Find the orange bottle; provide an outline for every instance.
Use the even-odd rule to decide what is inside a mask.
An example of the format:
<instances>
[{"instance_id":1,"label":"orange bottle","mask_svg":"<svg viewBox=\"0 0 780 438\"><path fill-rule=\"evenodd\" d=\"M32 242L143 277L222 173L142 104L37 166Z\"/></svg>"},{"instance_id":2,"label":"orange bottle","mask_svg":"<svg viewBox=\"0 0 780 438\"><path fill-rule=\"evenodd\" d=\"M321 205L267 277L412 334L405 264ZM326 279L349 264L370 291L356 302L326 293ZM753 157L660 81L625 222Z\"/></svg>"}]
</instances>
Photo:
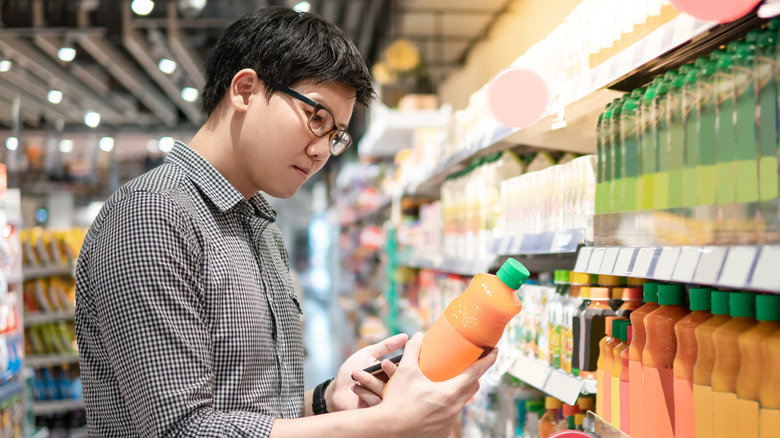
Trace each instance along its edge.
<instances>
[{"instance_id":1,"label":"orange bottle","mask_svg":"<svg viewBox=\"0 0 780 438\"><path fill-rule=\"evenodd\" d=\"M597 364L597 395L596 404L597 414L607 422L611 422L611 381L613 362L613 357L612 352L615 346L620 342L619 338L613 336L616 321L624 319L612 316L606 317L605 330L605 335L599 342L599 354Z\"/></svg>"},{"instance_id":2,"label":"orange bottle","mask_svg":"<svg viewBox=\"0 0 780 438\"><path fill-rule=\"evenodd\" d=\"M717 438L730 438L739 436L735 414L737 405L736 382L740 367L740 357L737 341L738 337L756 325L755 315L756 311L755 294L746 292L732 292L729 298L729 304L731 320L714 330L712 337L715 353L712 376L713 404L713 436Z\"/></svg>"},{"instance_id":3,"label":"orange bottle","mask_svg":"<svg viewBox=\"0 0 780 438\"><path fill-rule=\"evenodd\" d=\"M547 396L545 400L545 407L547 410L540 420L539 427L539 438L546 438L553 433L559 421L558 414L558 410L562 408L562 402L556 398Z\"/></svg>"},{"instance_id":4,"label":"orange bottle","mask_svg":"<svg viewBox=\"0 0 780 438\"><path fill-rule=\"evenodd\" d=\"M626 319L618 319L613 326L613 330L614 338L618 341L611 352L613 356L611 372L611 394L603 394L606 396L611 396L611 423L616 428L621 428L620 385L621 374L623 373L623 363L621 357L622 352L628 349L627 336L627 332L626 328L630 325L630 321Z\"/></svg>"},{"instance_id":5,"label":"orange bottle","mask_svg":"<svg viewBox=\"0 0 780 438\"><path fill-rule=\"evenodd\" d=\"M633 335L633 329L630 321L622 326L621 334L621 338L626 344L627 348L623 350L620 354L622 365L620 376L619 390L620 420L620 430L629 435L631 433L630 410L629 406L630 398L630 390L629 351Z\"/></svg>"},{"instance_id":6,"label":"orange bottle","mask_svg":"<svg viewBox=\"0 0 780 438\"><path fill-rule=\"evenodd\" d=\"M506 325L521 309L522 303L515 291L523 284L530 274L522 264L513 259L507 259L496 275L486 274L477 274L472 280L465 292L452 301L425 335L422 341L419 363L421 370L426 377L433 381L445 381L457 376L478 359L485 349L495 347L502 335Z\"/></svg>"},{"instance_id":7,"label":"orange bottle","mask_svg":"<svg viewBox=\"0 0 780 438\"><path fill-rule=\"evenodd\" d=\"M676 352L677 343L674 329L674 325L688 314L689 310L684 305L684 290L681 284L665 284L658 287L658 302L660 307L646 316L644 321L645 325L646 337L645 347L643 353L643 383L645 402L645 436L657 438L674 438L673 364Z\"/></svg>"},{"instance_id":8,"label":"orange bottle","mask_svg":"<svg viewBox=\"0 0 780 438\"><path fill-rule=\"evenodd\" d=\"M759 398L760 410L759 414L760 422L760 436L764 437L771 436L780 430L780 368L775 365L780 363L780 329L765 338L761 343L762 360L764 364L769 364L764 369L764 376L759 393Z\"/></svg>"},{"instance_id":9,"label":"orange bottle","mask_svg":"<svg viewBox=\"0 0 780 438\"><path fill-rule=\"evenodd\" d=\"M695 329L695 334L697 346L697 356L694 368L694 375L693 387L695 434L695 438L711 438L713 434L713 406L711 380L714 361L714 346L712 336L713 331L730 320L729 309L729 300L730 292L724 291L712 291L711 296L711 312L713 316Z\"/></svg>"},{"instance_id":10,"label":"orange bottle","mask_svg":"<svg viewBox=\"0 0 780 438\"><path fill-rule=\"evenodd\" d=\"M765 362L762 356L761 345L763 341L780 328L780 295L757 295L756 300L756 318L758 323L738 337L737 341L740 357L740 366L736 381L737 405L736 417L737 421L737 429L742 436L759 436L759 394L761 389L765 384L764 376L779 363ZM777 433L778 429L773 432Z\"/></svg>"},{"instance_id":11,"label":"orange bottle","mask_svg":"<svg viewBox=\"0 0 780 438\"><path fill-rule=\"evenodd\" d=\"M644 320L647 314L659 308L657 295L658 283L645 283L643 287L645 304L631 313L630 317L632 324L632 340L629 350L630 421L633 438L644 438L644 420L645 412L644 408L642 360L645 343L645 329Z\"/></svg>"},{"instance_id":12,"label":"orange bottle","mask_svg":"<svg viewBox=\"0 0 780 438\"><path fill-rule=\"evenodd\" d=\"M616 311L617 316L628 318L633 311L642 306L642 290L635 287L630 287L622 289L622 297L623 303Z\"/></svg>"},{"instance_id":13,"label":"orange bottle","mask_svg":"<svg viewBox=\"0 0 780 438\"><path fill-rule=\"evenodd\" d=\"M674 380L675 434L680 437L695 437L693 386L693 380L694 368L697 356L697 346L695 334L695 329L700 325L712 317L710 295L712 290L708 288L690 288L689 293L689 301L691 313L676 323L674 327L677 343L676 353L673 366Z\"/></svg>"}]
</instances>

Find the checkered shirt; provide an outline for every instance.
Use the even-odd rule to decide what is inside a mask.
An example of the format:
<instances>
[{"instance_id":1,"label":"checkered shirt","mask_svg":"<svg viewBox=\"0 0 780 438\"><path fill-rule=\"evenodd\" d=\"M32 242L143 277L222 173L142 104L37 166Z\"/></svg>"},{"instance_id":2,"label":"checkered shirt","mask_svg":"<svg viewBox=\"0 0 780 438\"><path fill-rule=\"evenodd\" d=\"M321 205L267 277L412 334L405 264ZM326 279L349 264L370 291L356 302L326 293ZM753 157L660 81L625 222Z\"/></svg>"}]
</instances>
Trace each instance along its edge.
<instances>
[{"instance_id":1,"label":"checkered shirt","mask_svg":"<svg viewBox=\"0 0 780 438\"><path fill-rule=\"evenodd\" d=\"M76 309L75 324L89 436L268 437L274 418L293 418L300 415L303 401L303 349L299 304L293 292L288 260L274 210L258 192L248 201L208 162L185 144L177 142L164 164L127 183L107 200L83 242L76 270Z\"/></svg>"}]
</instances>

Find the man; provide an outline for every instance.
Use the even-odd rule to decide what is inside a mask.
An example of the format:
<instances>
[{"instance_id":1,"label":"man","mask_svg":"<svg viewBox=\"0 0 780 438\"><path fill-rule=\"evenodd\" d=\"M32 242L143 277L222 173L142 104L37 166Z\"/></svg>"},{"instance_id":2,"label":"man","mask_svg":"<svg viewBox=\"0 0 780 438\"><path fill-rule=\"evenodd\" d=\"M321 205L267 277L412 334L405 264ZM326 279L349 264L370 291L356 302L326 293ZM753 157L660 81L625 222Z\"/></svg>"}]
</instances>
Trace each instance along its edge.
<instances>
[{"instance_id":1,"label":"man","mask_svg":"<svg viewBox=\"0 0 780 438\"><path fill-rule=\"evenodd\" d=\"M314 16L282 8L267 8L245 15L227 29L207 61L203 108L209 119L187 146L178 142L161 166L129 182L108 199L84 241L77 266L76 327L89 434L95 436L390 437L447 436L457 413L478 388L478 379L496 359L492 352L454 380L437 383L425 379L418 366L420 334L407 341L403 334L357 352L342 365L335 379L303 394L303 349L298 306L291 284L288 261L273 210L259 192L287 199L333 155L339 155L351 142L347 128L355 103L366 104L373 96L367 69L354 46L339 29ZM361 370L406 343L405 355L398 367L385 360L382 368L393 377L382 398L384 383Z\"/></svg>"}]
</instances>

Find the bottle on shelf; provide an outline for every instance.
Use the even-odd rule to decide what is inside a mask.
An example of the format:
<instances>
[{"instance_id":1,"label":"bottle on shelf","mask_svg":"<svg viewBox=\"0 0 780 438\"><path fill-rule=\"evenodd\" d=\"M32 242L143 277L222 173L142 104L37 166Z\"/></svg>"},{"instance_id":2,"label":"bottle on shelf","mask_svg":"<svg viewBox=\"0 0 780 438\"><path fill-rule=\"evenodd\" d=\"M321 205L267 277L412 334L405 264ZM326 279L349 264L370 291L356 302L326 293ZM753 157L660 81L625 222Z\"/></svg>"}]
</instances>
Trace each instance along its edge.
<instances>
[{"instance_id":1,"label":"bottle on shelf","mask_svg":"<svg viewBox=\"0 0 780 438\"><path fill-rule=\"evenodd\" d=\"M590 285L592 280L590 274L572 272L570 277L571 285L571 290L570 295L576 299L571 304L574 308L569 310L572 314L572 326L571 335L567 334L567 353L566 364L569 368L568 371L575 375L579 375L580 368L581 346L581 335L584 330L584 321L581 317L583 313L590 303Z\"/></svg>"},{"instance_id":2,"label":"bottle on shelf","mask_svg":"<svg viewBox=\"0 0 780 438\"><path fill-rule=\"evenodd\" d=\"M760 436L771 436L780 430L780 367L775 366L780 362L780 330L776 330L760 342L762 360L765 365L761 385L759 391L759 422Z\"/></svg>"},{"instance_id":3,"label":"bottle on shelf","mask_svg":"<svg viewBox=\"0 0 780 438\"><path fill-rule=\"evenodd\" d=\"M613 309L617 309L621 303L624 279L618 276L606 275L599 275L598 278L599 287L606 288L609 290L609 299L608 304Z\"/></svg>"},{"instance_id":4,"label":"bottle on shelf","mask_svg":"<svg viewBox=\"0 0 780 438\"><path fill-rule=\"evenodd\" d=\"M669 189L669 127L666 112L667 101L671 83L677 74L676 71L668 71L657 85L656 92L653 102L654 117L653 121L656 125L657 144L658 146L653 178L654 184L653 209L658 210L663 210L669 208L669 201L668 197Z\"/></svg>"},{"instance_id":5,"label":"bottle on shelf","mask_svg":"<svg viewBox=\"0 0 780 438\"><path fill-rule=\"evenodd\" d=\"M627 287L622 289L622 300L623 302L616 311L616 316L628 318L633 311L641 307L642 297L642 291L640 288L632 287Z\"/></svg>"},{"instance_id":6,"label":"bottle on shelf","mask_svg":"<svg viewBox=\"0 0 780 438\"><path fill-rule=\"evenodd\" d=\"M472 280L465 292L452 301L422 339L419 363L421 370L431 381L442 381L447 380L460 374L480 357L486 349L495 347L502 335L506 324L522 309L522 303L516 292L530 275L527 269L515 259L508 259L495 275L487 274L477 274Z\"/></svg>"},{"instance_id":7,"label":"bottle on shelf","mask_svg":"<svg viewBox=\"0 0 780 438\"><path fill-rule=\"evenodd\" d=\"M681 114L684 133L684 164L681 187L683 194L683 207L692 207L698 205L698 167L700 162L699 151L699 134L697 130L697 125L700 114L700 100L697 91L698 79L701 71L700 67L703 60L697 60L694 67L685 75L682 91L682 103Z\"/></svg>"},{"instance_id":8,"label":"bottle on shelf","mask_svg":"<svg viewBox=\"0 0 780 438\"><path fill-rule=\"evenodd\" d=\"M560 420L558 413L562 406L562 402L554 397L547 396L545 400L545 407L546 411L541 418L538 430L539 438L547 438L553 433Z\"/></svg>"},{"instance_id":9,"label":"bottle on shelf","mask_svg":"<svg viewBox=\"0 0 780 438\"><path fill-rule=\"evenodd\" d=\"M621 392L621 377L624 372L623 367L622 354L628 348L627 337L627 328L630 324L630 320L621 318L613 321L613 330L617 343L612 350L606 353L612 355L611 382L611 393L605 393L603 397L611 397L611 421L614 426L619 429L622 425L620 396ZM628 370L626 367L625 373L627 379Z\"/></svg>"},{"instance_id":10,"label":"bottle on shelf","mask_svg":"<svg viewBox=\"0 0 780 438\"><path fill-rule=\"evenodd\" d=\"M638 167L640 171L637 180L637 210L651 210L653 207L653 198L655 165L658 146L656 131L657 124L653 122L655 111L653 105L653 101L656 94L656 88L655 84L651 84L646 90L641 101L640 112L641 129L640 132L640 151L639 156L640 164Z\"/></svg>"},{"instance_id":11,"label":"bottle on shelf","mask_svg":"<svg viewBox=\"0 0 780 438\"><path fill-rule=\"evenodd\" d=\"M740 357L737 338L757 324L755 319L756 313L756 294L749 292L732 292L729 297L730 320L714 330L712 336L715 354L712 373L713 409L713 437L720 438L739 436L735 414L737 405L736 384L740 366Z\"/></svg>"},{"instance_id":12,"label":"bottle on shelf","mask_svg":"<svg viewBox=\"0 0 780 438\"><path fill-rule=\"evenodd\" d=\"M608 288L592 287L590 290L590 304L581 315L581 327L585 326L581 333L580 340L581 344L580 359L580 376L587 379L597 379L596 374L599 354L599 343L605 332L606 321L606 317L616 315L608 304L609 296Z\"/></svg>"},{"instance_id":13,"label":"bottle on shelf","mask_svg":"<svg viewBox=\"0 0 780 438\"><path fill-rule=\"evenodd\" d=\"M569 405L564 403L562 407L562 413L563 419L559 421L554 430L554 432L557 432L569 430L574 430L575 426L574 420L574 416L580 413L580 408L576 405Z\"/></svg>"},{"instance_id":14,"label":"bottle on shelf","mask_svg":"<svg viewBox=\"0 0 780 438\"><path fill-rule=\"evenodd\" d=\"M669 134L667 159L668 169L668 190L667 195L669 208L675 209L683 207L683 194L682 190L685 144L685 136L683 120L683 90L686 76L692 68L692 64L683 64L679 69L676 76L670 82L670 89L666 103L666 115Z\"/></svg>"},{"instance_id":15,"label":"bottle on shelf","mask_svg":"<svg viewBox=\"0 0 780 438\"><path fill-rule=\"evenodd\" d=\"M644 91L642 88L633 90L628 99L624 101L621 117L621 132L620 137L622 152L622 170L623 179L620 185L620 191L619 195L622 199L621 207L621 211L635 211L637 207L636 190L639 160L640 128L641 124L639 115L640 103Z\"/></svg>"},{"instance_id":16,"label":"bottle on shelf","mask_svg":"<svg viewBox=\"0 0 780 438\"><path fill-rule=\"evenodd\" d=\"M633 331L632 340L629 350L630 418L632 437L637 438L645 437L644 430L645 424L644 420L645 414L643 391L643 369L642 360L645 343L645 329L644 320L647 314L659 308L657 295L658 289L658 283L644 283L643 292L645 304L633 312L630 316Z\"/></svg>"},{"instance_id":17,"label":"bottle on shelf","mask_svg":"<svg viewBox=\"0 0 780 438\"><path fill-rule=\"evenodd\" d=\"M715 329L721 326L730 320L729 309L729 301L730 291L711 291L711 311L712 317L698 326L695 330L697 353L693 377L694 419L696 436L709 438L713 437L713 396L711 383L715 352L712 335Z\"/></svg>"},{"instance_id":18,"label":"bottle on shelf","mask_svg":"<svg viewBox=\"0 0 780 438\"><path fill-rule=\"evenodd\" d=\"M761 343L774 332L780 329L780 295L757 295L756 300L756 319L758 323L738 337L737 341L740 358L740 364L736 382L737 406L736 416L737 420L737 429L742 436L759 436L759 394L765 375L776 363L766 362L762 356Z\"/></svg>"},{"instance_id":19,"label":"bottle on shelf","mask_svg":"<svg viewBox=\"0 0 780 438\"><path fill-rule=\"evenodd\" d=\"M619 388L620 430L627 434L631 434L630 399L630 381L629 358L629 351L632 340L633 334L632 326L630 320L621 327L621 340L626 344L626 348L620 352L621 367Z\"/></svg>"},{"instance_id":20,"label":"bottle on shelf","mask_svg":"<svg viewBox=\"0 0 780 438\"><path fill-rule=\"evenodd\" d=\"M611 353L615 345L619 342L619 338L613 337L615 323L618 317L612 316L606 317L604 337L599 341L599 353L597 363L597 392L600 396L596 399L596 414L609 422L611 418L611 391L612 361Z\"/></svg>"},{"instance_id":21,"label":"bottle on shelf","mask_svg":"<svg viewBox=\"0 0 780 438\"><path fill-rule=\"evenodd\" d=\"M689 306L691 313L676 323L674 327L677 343L676 353L673 366L674 380L675 432L677 436L695 436L693 388L693 376L697 353L697 346L695 332L697 327L712 317L710 295L712 290L708 288L690 288L689 293Z\"/></svg>"},{"instance_id":22,"label":"bottle on shelf","mask_svg":"<svg viewBox=\"0 0 780 438\"><path fill-rule=\"evenodd\" d=\"M697 81L697 88L699 107L699 115L696 130L698 134L698 141L700 165L698 169L698 205L714 205L716 201L716 185L712 183L717 178L717 154L716 123L717 117L714 76L717 69L717 50L710 55L708 60L703 59Z\"/></svg>"},{"instance_id":23,"label":"bottle on shelf","mask_svg":"<svg viewBox=\"0 0 780 438\"><path fill-rule=\"evenodd\" d=\"M561 270L556 270L554 273L555 282L556 286L554 295L547 305L548 319L548 329L549 333L548 338L549 348L548 346L549 365L557 369L561 368L561 362L562 350L561 348L563 335L562 332L564 323L563 320L563 309L567 299L569 271Z\"/></svg>"}]
</instances>

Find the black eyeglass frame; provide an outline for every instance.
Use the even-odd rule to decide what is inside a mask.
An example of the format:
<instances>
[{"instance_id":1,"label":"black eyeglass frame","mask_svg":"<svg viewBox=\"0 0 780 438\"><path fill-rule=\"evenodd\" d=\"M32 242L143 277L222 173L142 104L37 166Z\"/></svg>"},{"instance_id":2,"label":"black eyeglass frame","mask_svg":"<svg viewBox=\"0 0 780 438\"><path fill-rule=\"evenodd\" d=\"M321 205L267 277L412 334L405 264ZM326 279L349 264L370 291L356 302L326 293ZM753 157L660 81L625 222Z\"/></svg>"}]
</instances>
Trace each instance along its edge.
<instances>
[{"instance_id":1,"label":"black eyeglass frame","mask_svg":"<svg viewBox=\"0 0 780 438\"><path fill-rule=\"evenodd\" d=\"M274 89L301 101L314 108L312 114L308 120L307 125L312 133L319 137L323 137L329 134L330 144L330 152L333 156L337 156L352 145L352 139L350 134L346 131L337 127L335 123L335 118L331 112L324 106L312 99L289 87L274 81L270 81L269 85ZM311 126L312 120L320 109L326 111L334 122L333 127L328 131L318 135ZM333 138L340 133L344 133L349 141L339 152L334 152L334 147Z\"/></svg>"}]
</instances>

